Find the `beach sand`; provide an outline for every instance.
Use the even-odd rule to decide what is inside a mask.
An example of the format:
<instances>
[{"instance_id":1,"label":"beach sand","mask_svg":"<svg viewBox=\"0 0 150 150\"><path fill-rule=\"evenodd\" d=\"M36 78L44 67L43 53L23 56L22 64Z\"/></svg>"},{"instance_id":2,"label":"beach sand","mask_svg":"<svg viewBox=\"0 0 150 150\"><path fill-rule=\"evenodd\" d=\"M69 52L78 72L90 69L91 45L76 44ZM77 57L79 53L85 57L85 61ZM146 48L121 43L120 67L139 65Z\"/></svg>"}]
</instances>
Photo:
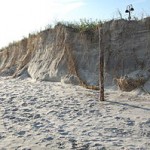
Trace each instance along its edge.
<instances>
[{"instance_id":1,"label":"beach sand","mask_svg":"<svg viewBox=\"0 0 150 150\"><path fill-rule=\"evenodd\" d=\"M113 87L107 87L105 91L105 102L99 102L99 92L83 88L83 87L64 84L57 82L41 82L35 81L29 78L23 80L19 79L9 79L5 77L0 77L0 150L58 150L60 149L69 150L73 149L78 150L135 150L150 150L150 95L142 93L138 90L131 92L123 92Z\"/></svg>"}]
</instances>

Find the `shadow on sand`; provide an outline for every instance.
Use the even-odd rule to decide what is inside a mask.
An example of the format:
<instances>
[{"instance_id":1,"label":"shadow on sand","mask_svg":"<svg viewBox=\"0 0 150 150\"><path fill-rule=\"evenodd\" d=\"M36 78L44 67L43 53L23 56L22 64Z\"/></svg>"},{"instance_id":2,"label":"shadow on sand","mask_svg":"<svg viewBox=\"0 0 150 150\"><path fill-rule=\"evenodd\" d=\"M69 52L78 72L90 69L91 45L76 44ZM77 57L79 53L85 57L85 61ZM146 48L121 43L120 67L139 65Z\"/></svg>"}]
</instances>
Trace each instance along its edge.
<instances>
[{"instance_id":1,"label":"shadow on sand","mask_svg":"<svg viewBox=\"0 0 150 150\"><path fill-rule=\"evenodd\" d=\"M112 105L120 105L134 108L141 109L146 111L150 111L150 108L145 108L140 106L132 105L127 103L117 102L107 100L104 102L107 102Z\"/></svg>"}]
</instances>

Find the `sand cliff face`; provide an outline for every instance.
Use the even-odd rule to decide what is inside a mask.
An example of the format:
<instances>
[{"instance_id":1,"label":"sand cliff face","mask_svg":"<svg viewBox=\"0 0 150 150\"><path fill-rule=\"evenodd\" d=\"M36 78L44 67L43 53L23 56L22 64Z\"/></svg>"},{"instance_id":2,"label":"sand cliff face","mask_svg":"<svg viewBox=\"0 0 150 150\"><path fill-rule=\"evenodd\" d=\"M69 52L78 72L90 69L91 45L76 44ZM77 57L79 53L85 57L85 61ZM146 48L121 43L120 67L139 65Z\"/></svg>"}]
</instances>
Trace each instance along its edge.
<instances>
[{"instance_id":1,"label":"sand cliff face","mask_svg":"<svg viewBox=\"0 0 150 150\"><path fill-rule=\"evenodd\" d=\"M61 25L57 25L54 29L49 29L41 32L36 35L29 36L29 38L26 38L1 50L0 53L0 75L10 75L14 77L22 75L28 75L32 78L37 80L56 81L62 81L71 76L76 82L83 83L90 85L98 85L99 65L99 38L98 29L95 29L95 31L81 32L77 32L76 30ZM133 21L119 20L106 22L103 26L103 36L102 36L105 53L105 68L106 82L110 84L112 83L112 79L118 76L124 75L136 70L141 69L141 70L150 68L150 60L149 62L150 54L150 18L147 18L141 21Z\"/></svg>"}]
</instances>

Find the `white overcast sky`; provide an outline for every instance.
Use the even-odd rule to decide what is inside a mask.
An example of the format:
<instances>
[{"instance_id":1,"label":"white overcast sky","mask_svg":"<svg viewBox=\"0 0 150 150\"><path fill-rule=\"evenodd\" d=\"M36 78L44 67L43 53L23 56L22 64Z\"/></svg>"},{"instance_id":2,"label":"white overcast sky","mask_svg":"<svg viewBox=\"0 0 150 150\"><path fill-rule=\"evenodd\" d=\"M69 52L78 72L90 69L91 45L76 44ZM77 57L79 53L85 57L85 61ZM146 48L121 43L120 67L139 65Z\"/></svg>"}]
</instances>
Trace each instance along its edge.
<instances>
[{"instance_id":1,"label":"white overcast sky","mask_svg":"<svg viewBox=\"0 0 150 150\"><path fill-rule=\"evenodd\" d=\"M57 21L63 21L61 20L67 21L71 20L74 21L78 20L82 18L87 18L87 19L91 18L104 19L108 19L114 17L115 13L119 8L124 15L124 12L126 5L131 3L135 5L136 14L138 9L138 13L142 13L144 12L149 13L150 4L150 0L0 0L0 48L4 46L7 46L8 43L18 40L22 39L25 35L26 38L30 32L31 33L35 31L40 31L38 30L43 29L47 26L45 25L51 24Z\"/></svg>"},{"instance_id":2,"label":"white overcast sky","mask_svg":"<svg viewBox=\"0 0 150 150\"><path fill-rule=\"evenodd\" d=\"M36 31L44 28L46 25L51 24L56 21L58 21L63 18L65 19L68 13L69 13L85 4L82 0L0 0L0 47L7 45L10 42L17 40L21 38L28 35L28 33Z\"/></svg>"}]
</instances>

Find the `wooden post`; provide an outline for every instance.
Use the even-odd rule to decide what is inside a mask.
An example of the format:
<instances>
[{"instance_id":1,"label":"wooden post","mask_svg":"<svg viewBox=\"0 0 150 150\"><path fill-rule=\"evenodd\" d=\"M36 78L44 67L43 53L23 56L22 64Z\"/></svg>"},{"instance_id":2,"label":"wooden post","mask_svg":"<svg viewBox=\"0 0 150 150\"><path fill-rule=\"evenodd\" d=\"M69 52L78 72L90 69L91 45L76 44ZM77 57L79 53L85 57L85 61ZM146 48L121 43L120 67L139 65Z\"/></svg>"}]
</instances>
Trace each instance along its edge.
<instances>
[{"instance_id":1,"label":"wooden post","mask_svg":"<svg viewBox=\"0 0 150 150\"><path fill-rule=\"evenodd\" d=\"M100 95L99 94L100 98L100 101L104 101L104 50L103 35L103 31L102 27L99 27L99 50L100 64L99 77L99 81Z\"/></svg>"}]
</instances>

